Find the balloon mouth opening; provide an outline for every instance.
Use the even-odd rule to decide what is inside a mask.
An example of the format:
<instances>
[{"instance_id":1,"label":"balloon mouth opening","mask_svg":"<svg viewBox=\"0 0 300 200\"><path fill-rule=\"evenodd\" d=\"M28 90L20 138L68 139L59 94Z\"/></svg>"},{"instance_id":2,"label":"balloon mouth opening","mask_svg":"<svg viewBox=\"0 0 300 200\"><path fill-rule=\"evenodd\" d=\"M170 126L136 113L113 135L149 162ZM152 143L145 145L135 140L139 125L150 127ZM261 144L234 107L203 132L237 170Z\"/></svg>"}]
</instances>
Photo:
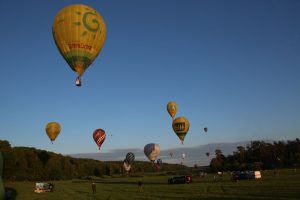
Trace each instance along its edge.
<instances>
[{"instance_id":1,"label":"balloon mouth opening","mask_svg":"<svg viewBox=\"0 0 300 200\"><path fill-rule=\"evenodd\" d=\"M76 83L76 86L79 87L81 86L81 81L80 76L78 76L75 83Z\"/></svg>"}]
</instances>

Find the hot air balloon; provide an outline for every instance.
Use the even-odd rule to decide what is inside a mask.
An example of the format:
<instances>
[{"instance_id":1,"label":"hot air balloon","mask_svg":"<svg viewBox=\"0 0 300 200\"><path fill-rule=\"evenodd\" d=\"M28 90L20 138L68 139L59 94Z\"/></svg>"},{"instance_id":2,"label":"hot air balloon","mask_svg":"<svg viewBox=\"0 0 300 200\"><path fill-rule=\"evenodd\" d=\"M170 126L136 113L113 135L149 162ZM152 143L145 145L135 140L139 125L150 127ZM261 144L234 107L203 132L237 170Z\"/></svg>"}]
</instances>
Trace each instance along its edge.
<instances>
[{"instance_id":1,"label":"hot air balloon","mask_svg":"<svg viewBox=\"0 0 300 200\"><path fill-rule=\"evenodd\" d=\"M204 129L204 132L207 132L208 130L208 128L206 126Z\"/></svg>"},{"instance_id":2,"label":"hot air balloon","mask_svg":"<svg viewBox=\"0 0 300 200\"><path fill-rule=\"evenodd\" d=\"M151 143L146 145L145 144L144 151L145 154L151 162L154 163L154 162L159 154L160 154L160 148L158 144Z\"/></svg>"},{"instance_id":3,"label":"hot air balloon","mask_svg":"<svg viewBox=\"0 0 300 200\"><path fill-rule=\"evenodd\" d=\"M186 156L186 154L184 152L181 156L181 165L183 165L183 162Z\"/></svg>"},{"instance_id":4,"label":"hot air balloon","mask_svg":"<svg viewBox=\"0 0 300 200\"><path fill-rule=\"evenodd\" d=\"M161 169L162 165L162 160L161 159L157 159L156 165L155 166L157 171L159 171Z\"/></svg>"},{"instance_id":5,"label":"hot air balloon","mask_svg":"<svg viewBox=\"0 0 300 200\"><path fill-rule=\"evenodd\" d=\"M135 156L132 152L128 152L130 153L127 153L126 158L127 162L130 164L132 164L134 162Z\"/></svg>"},{"instance_id":6,"label":"hot air balloon","mask_svg":"<svg viewBox=\"0 0 300 200\"><path fill-rule=\"evenodd\" d=\"M52 143L53 143L53 142L59 134L61 130L61 127L59 123L55 122L49 122L46 126L45 130L48 136Z\"/></svg>"},{"instance_id":7,"label":"hot air balloon","mask_svg":"<svg viewBox=\"0 0 300 200\"><path fill-rule=\"evenodd\" d=\"M173 153L171 151L170 154L169 154L171 158L173 157Z\"/></svg>"},{"instance_id":8,"label":"hot air balloon","mask_svg":"<svg viewBox=\"0 0 300 200\"><path fill-rule=\"evenodd\" d=\"M169 114L172 118L174 118L177 112L178 108L176 103L174 102L169 102L167 105L167 110Z\"/></svg>"},{"instance_id":9,"label":"hot air balloon","mask_svg":"<svg viewBox=\"0 0 300 200\"><path fill-rule=\"evenodd\" d=\"M128 160L124 159L123 164L123 166L126 172L129 172L131 168L131 165L126 161Z\"/></svg>"},{"instance_id":10,"label":"hot air balloon","mask_svg":"<svg viewBox=\"0 0 300 200\"><path fill-rule=\"evenodd\" d=\"M76 86L81 86L81 82L80 77L84 74L85 70L89 67L99 54L103 47L106 37L106 26L104 21L100 14L94 9L88 6L81 4L74 4L69 6L68 6L59 11L54 20L52 30L53 36L55 43L61 54L71 68L72 70L76 72L78 76L76 82Z\"/></svg>"},{"instance_id":11,"label":"hot air balloon","mask_svg":"<svg viewBox=\"0 0 300 200\"><path fill-rule=\"evenodd\" d=\"M206 156L209 157L210 153L208 152L207 151Z\"/></svg>"},{"instance_id":12,"label":"hot air balloon","mask_svg":"<svg viewBox=\"0 0 300 200\"><path fill-rule=\"evenodd\" d=\"M162 165L162 159L157 159L157 163L158 165Z\"/></svg>"},{"instance_id":13,"label":"hot air balloon","mask_svg":"<svg viewBox=\"0 0 300 200\"><path fill-rule=\"evenodd\" d=\"M177 118L173 120L172 126L174 131L181 141L182 145L184 141L184 139L185 137L188 132L190 125L189 121L184 117L177 117Z\"/></svg>"},{"instance_id":14,"label":"hot air balloon","mask_svg":"<svg viewBox=\"0 0 300 200\"><path fill-rule=\"evenodd\" d=\"M98 145L99 149L99 151L101 147L104 141L105 141L106 135L105 131L102 129L96 129L93 134L93 138L97 145Z\"/></svg>"}]
</instances>

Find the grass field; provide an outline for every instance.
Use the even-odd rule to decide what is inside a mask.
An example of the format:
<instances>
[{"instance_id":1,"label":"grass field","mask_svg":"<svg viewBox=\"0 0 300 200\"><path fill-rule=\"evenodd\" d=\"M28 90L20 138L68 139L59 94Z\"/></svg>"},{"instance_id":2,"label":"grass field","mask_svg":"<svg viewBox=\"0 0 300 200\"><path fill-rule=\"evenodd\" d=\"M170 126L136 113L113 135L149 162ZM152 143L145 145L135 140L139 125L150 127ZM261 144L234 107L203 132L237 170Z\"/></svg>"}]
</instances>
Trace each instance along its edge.
<instances>
[{"instance_id":1,"label":"grass field","mask_svg":"<svg viewBox=\"0 0 300 200\"><path fill-rule=\"evenodd\" d=\"M91 181L76 180L66 181L55 181L55 191L52 193L45 193L37 194L33 192L35 186L35 182L6 182L4 187L13 188L16 193L16 199L21 200L39 200L45 199L50 200L99 200L103 199L118 200L147 199L151 200L168 199L176 200L185 199L226 199L253 199L278 200L289 199L300 200L300 170L282 170L274 176L273 171L266 171L262 172L262 180L245 180L237 182L232 182L229 175L225 175L221 181L214 181L212 173L203 178L193 176L193 183L189 184L183 184L171 185L167 184L168 176L162 176L127 177L112 178L108 177L94 180L97 184L97 193L93 196L91 188ZM144 191L139 193L137 181L142 180L144 184Z\"/></svg>"}]
</instances>

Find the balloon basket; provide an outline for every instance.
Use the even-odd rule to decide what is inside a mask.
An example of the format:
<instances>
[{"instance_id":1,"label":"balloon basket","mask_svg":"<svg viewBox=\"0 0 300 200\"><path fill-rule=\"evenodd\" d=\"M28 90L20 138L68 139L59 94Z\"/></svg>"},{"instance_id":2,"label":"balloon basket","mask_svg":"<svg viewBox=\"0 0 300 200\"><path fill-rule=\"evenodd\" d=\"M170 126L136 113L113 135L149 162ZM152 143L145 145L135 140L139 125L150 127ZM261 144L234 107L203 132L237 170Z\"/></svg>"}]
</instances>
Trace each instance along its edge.
<instances>
[{"instance_id":1,"label":"balloon basket","mask_svg":"<svg viewBox=\"0 0 300 200\"><path fill-rule=\"evenodd\" d=\"M80 87L81 86L81 82L80 77L77 77L76 82L76 86Z\"/></svg>"}]
</instances>

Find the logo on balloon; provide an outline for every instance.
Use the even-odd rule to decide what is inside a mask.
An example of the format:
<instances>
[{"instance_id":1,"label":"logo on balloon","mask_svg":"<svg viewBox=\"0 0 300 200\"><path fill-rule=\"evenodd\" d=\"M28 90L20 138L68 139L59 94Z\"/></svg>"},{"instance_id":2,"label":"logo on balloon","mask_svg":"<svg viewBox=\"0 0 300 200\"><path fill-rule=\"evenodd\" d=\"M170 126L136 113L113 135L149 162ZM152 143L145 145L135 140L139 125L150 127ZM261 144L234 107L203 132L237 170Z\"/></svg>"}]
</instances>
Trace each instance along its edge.
<instances>
[{"instance_id":1,"label":"logo on balloon","mask_svg":"<svg viewBox=\"0 0 300 200\"><path fill-rule=\"evenodd\" d=\"M84 30L81 34L81 36L86 36L88 32L86 31L88 30L90 32L96 33L99 29L101 35L100 25L99 21L96 19L99 17L94 9L94 13L92 12L88 12L84 13L82 19L82 23L84 26L86 30ZM81 24L80 20L79 22L74 22L74 25L78 26L82 25ZM74 12L78 15L81 15L81 12L77 11L79 12ZM95 39L96 35L95 33L92 38ZM88 10L90 9L86 8L84 9Z\"/></svg>"},{"instance_id":2,"label":"logo on balloon","mask_svg":"<svg viewBox=\"0 0 300 200\"><path fill-rule=\"evenodd\" d=\"M185 122L180 122L178 123L174 123L174 130L176 131L181 132L185 130Z\"/></svg>"}]
</instances>

